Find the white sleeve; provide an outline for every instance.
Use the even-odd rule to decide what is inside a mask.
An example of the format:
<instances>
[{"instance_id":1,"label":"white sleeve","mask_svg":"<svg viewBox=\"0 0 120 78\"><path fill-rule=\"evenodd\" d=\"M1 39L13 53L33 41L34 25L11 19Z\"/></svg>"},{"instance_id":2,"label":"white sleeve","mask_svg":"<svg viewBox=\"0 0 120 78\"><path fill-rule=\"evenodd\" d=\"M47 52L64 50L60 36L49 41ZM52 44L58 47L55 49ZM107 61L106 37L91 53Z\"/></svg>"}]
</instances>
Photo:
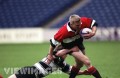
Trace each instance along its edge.
<instances>
[{"instance_id":1,"label":"white sleeve","mask_svg":"<svg viewBox=\"0 0 120 78\"><path fill-rule=\"evenodd\" d=\"M96 22L95 20L92 20L91 27L91 29Z\"/></svg>"}]
</instances>

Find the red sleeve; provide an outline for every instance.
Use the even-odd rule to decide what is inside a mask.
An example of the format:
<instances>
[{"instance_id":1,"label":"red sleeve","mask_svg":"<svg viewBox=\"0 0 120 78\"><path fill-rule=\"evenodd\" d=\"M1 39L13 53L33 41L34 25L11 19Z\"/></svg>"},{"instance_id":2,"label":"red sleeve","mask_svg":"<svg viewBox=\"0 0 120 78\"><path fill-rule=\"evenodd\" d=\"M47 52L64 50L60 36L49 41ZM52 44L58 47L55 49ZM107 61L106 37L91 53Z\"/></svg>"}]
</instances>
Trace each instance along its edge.
<instances>
[{"instance_id":1,"label":"red sleeve","mask_svg":"<svg viewBox=\"0 0 120 78\"><path fill-rule=\"evenodd\" d=\"M93 19L85 17L81 17L81 23L82 21L81 28L92 28Z\"/></svg>"},{"instance_id":2,"label":"red sleeve","mask_svg":"<svg viewBox=\"0 0 120 78\"><path fill-rule=\"evenodd\" d=\"M86 18L86 23L87 25L85 26L91 28L92 20L91 18Z\"/></svg>"},{"instance_id":3,"label":"red sleeve","mask_svg":"<svg viewBox=\"0 0 120 78\"><path fill-rule=\"evenodd\" d=\"M54 39L59 42L62 42L64 38L65 40L67 32L67 27L66 26L62 26L64 27L60 28L58 32L54 35Z\"/></svg>"}]
</instances>

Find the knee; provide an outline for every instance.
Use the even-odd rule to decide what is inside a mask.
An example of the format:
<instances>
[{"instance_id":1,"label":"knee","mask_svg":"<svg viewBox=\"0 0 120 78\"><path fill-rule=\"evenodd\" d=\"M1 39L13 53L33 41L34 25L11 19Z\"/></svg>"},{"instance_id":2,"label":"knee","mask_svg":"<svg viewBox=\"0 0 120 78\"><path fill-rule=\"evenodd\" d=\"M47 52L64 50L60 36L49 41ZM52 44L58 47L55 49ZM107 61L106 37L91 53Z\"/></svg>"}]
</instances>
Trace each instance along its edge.
<instances>
[{"instance_id":1,"label":"knee","mask_svg":"<svg viewBox=\"0 0 120 78\"><path fill-rule=\"evenodd\" d=\"M88 66L92 65L90 64L92 63L88 60L84 62L86 63L85 64Z\"/></svg>"},{"instance_id":2,"label":"knee","mask_svg":"<svg viewBox=\"0 0 120 78\"><path fill-rule=\"evenodd\" d=\"M92 66L91 65L91 63L89 59L87 57L86 60L85 59L84 64L88 67Z\"/></svg>"}]
</instances>

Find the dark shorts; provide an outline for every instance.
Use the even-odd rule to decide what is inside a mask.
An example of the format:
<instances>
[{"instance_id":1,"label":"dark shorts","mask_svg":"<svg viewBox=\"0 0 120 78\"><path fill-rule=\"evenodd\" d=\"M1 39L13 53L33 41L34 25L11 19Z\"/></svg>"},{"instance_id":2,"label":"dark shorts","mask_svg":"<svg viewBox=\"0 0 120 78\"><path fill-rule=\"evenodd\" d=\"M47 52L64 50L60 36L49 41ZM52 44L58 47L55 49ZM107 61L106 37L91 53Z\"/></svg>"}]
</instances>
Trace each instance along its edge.
<instances>
[{"instance_id":1,"label":"dark shorts","mask_svg":"<svg viewBox=\"0 0 120 78\"><path fill-rule=\"evenodd\" d=\"M17 78L41 78L43 77L43 74L42 73L40 74L38 69L36 67L32 66L27 66L25 67L24 67L17 71L15 74ZM39 73L39 76L36 77L36 74L34 73Z\"/></svg>"},{"instance_id":2,"label":"dark shorts","mask_svg":"<svg viewBox=\"0 0 120 78\"><path fill-rule=\"evenodd\" d=\"M70 49L74 47L74 46L78 46L78 47L82 52L85 48L83 44L83 38L82 37L70 43L61 43L64 48L66 49Z\"/></svg>"}]
</instances>

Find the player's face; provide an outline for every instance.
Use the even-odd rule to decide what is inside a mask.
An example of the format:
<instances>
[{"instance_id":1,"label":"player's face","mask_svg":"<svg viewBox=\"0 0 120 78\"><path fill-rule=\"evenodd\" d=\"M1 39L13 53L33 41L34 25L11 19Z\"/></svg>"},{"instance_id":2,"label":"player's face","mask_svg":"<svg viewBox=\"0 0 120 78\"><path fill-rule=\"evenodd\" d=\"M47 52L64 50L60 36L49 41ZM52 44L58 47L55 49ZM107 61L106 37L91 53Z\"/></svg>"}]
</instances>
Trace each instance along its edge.
<instances>
[{"instance_id":1,"label":"player's face","mask_svg":"<svg viewBox=\"0 0 120 78\"><path fill-rule=\"evenodd\" d=\"M73 26L72 26L74 30L79 30L80 28L80 24L81 26L80 21L79 19L78 21L74 21Z\"/></svg>"}]
</instances>

